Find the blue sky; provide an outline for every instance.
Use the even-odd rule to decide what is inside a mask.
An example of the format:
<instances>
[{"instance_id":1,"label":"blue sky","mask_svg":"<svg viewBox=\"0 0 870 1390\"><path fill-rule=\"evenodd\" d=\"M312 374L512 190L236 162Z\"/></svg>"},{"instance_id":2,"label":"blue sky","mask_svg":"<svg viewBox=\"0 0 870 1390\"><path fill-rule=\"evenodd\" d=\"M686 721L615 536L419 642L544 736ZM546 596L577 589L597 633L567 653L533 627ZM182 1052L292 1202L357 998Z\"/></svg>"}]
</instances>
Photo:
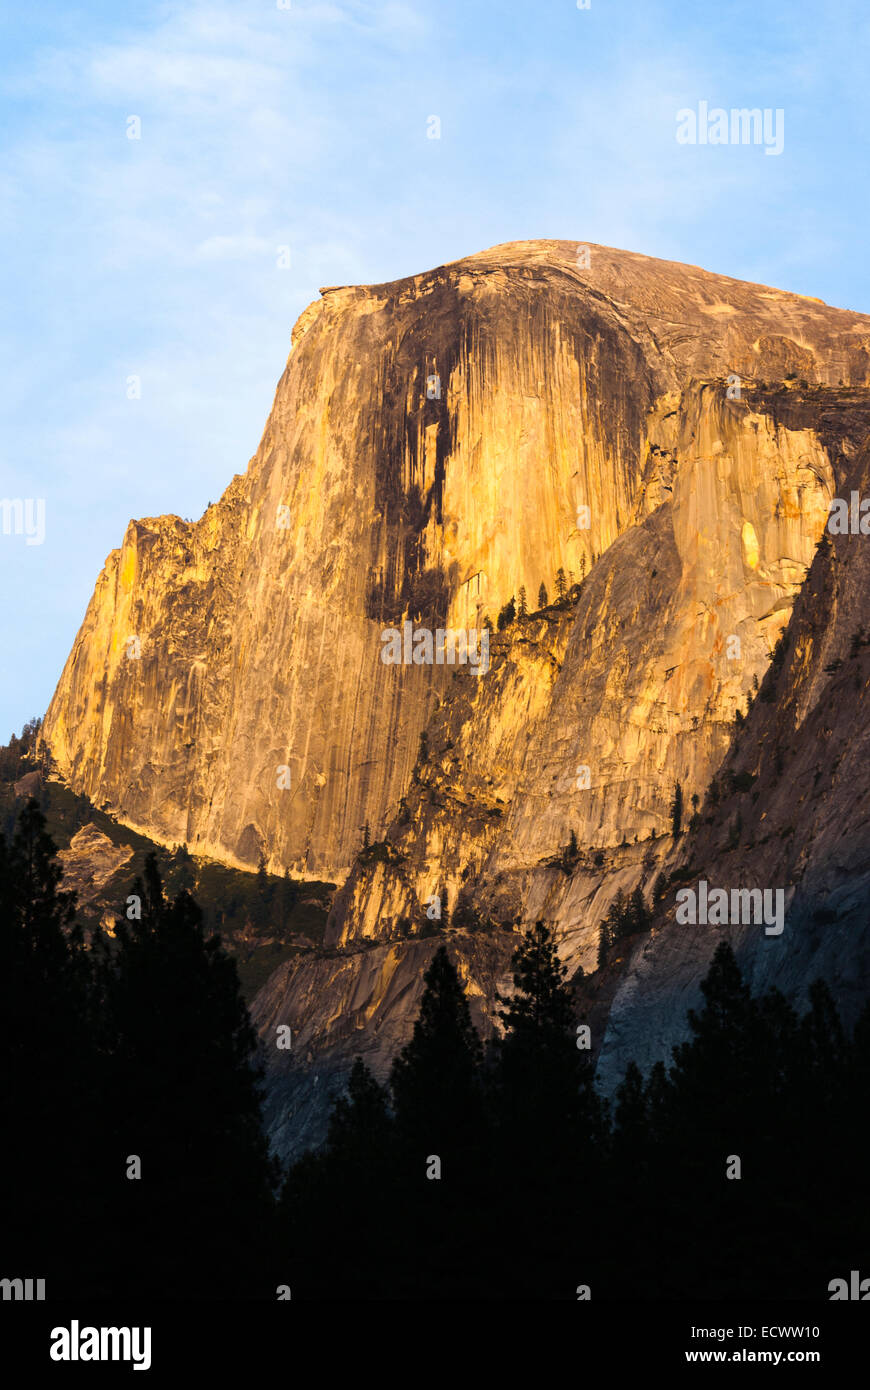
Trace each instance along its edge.
<instances>
[{"instance_id":1,"label":"blue sky","mask_svg":"<svg viewBox=\"0 0 870 1390\"><path fill-rule=\"evenodd\" d=\"M622 247L821 297L830 303L870 313L867 140L870 9L863 0L697 4L599 0L579 11L574 0L427 0L291 0L287 10L265 0L119 4L40 0L39 6L4 7L0 40L0 498L46 498L46 535L40 546L0 533L0 739L46 709L101 567L132 517L170 512L196 518L253 455L289 351L292 322L322 285L395 279L507 240L550 236ZM771 158L758 146L678 145L675 113L704 100L711 106L784 109L785 149ZM426 138L431 115L441 118L441 139ZM127 139L129 117L141 118L141 139ZM128 377L141 379L141 399L128 399ZM289 247L289 268L278 267L280 247Z\"/></svg>"}]
</instances>

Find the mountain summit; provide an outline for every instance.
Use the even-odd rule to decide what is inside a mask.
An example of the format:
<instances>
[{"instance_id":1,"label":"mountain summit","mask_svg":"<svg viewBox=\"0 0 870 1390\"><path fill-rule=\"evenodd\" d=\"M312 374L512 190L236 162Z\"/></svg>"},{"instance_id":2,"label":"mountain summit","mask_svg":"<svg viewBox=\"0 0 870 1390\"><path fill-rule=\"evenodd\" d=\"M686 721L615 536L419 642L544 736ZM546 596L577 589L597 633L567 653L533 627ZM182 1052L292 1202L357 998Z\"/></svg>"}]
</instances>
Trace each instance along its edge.
<instances>
[{"instance_id":1,"label":"mountain summit","mask_svg":"<svg viewBox=\"0 0 870 1390\"><path fill-rule=\"evenodd\" d=\"M313 1086L312 1068L339 1069L365 1027L380 1063L406 1034L434 936L448 924L484 1018L506 969L515 924L544 918L557 927L565 959L594 971L600 922L617 893L641 887L655 915L652 934L633 944L612 987L599 1040L602 1069L662 1055L722 932L721 925L677 926L667 880L783 888L788 920L778 943L759 926L727 928L754 971L797 992L816 973L840 972L845 995L866 992L867 915L851 924L868 843L857 765L868 666L860 628L867 591L866 537L825 533L831 499L869 496L870 318L817 300L590 243L513 242L386 285L329 288L301 314L260 446L247 468L195 524L169 516L133 522L106 562L41 733L61 777L120 820L158 840L237 865L343 881L327 932L332 956L282 967L262 993L260 1025L290 1020L307 1030L308 1073L295 1056L280 1059L286 1086ZM487 644L487 666L436 657L445 632ZM686 811L675 837L675 785Z\"/></svg>"}]
</instances>

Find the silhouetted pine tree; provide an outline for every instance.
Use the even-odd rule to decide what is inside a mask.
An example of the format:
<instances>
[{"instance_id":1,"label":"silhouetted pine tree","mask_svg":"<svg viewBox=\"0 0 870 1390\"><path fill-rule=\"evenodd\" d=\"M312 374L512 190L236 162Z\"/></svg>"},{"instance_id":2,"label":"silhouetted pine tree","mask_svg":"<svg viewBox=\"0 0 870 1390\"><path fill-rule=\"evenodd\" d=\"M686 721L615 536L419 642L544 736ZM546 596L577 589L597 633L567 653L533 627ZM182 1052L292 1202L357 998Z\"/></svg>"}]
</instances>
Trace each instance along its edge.
<instances>
[{"instance_id":1,"label":"silhouetted pine tree","mask_svg":"<svg viewBox=\"0 0 870 1390\"><path fill-rule=\"evenodd\" d=\"M482 1050L456 970L443 946L437 950L424 976L425 987L412 1038L395 1060L390 1079L396 1130L393 1224L387 1236L395 1249L402 1296L433 1297L449 1289L458 1297L470 1290L478 1292L485 1279L476 1255L490 1240L487 1227L491 1190L488 1175L487 1129L481 1078Z\"/></svg>"},{"instance_id":2,"label":"silhouetted pine tree","mask_svg":"<svg viewBox=\"0 0 870 1390\"><path fill-rule=\"evenodd\" d=\"M599 931L597 958L597 968L600 969L606 966L610 948L612 943L609 924L606 920L601 923Z\"/></svg>"},{"instance_id":3,"label":"silhouetted pine tree","mask_svg":"<svg viewBox=\"0 0 870 1390\"><path fill-rule=\"evenodd\" d=\"M255 883L255 897L252 914L254 931L258 935L265 935L270 927L272 895L273 889L267 872L265 855L261 849L258 858L258 864Z\"/></svg>"},{"instance_id":4,"label":"silhouetted pine tree","mask_svg":"<svg viewBox=\"0 0 870 1390\"><path fill-rule=\"evenodd\" d=\"M674 788L674 792L670 808L670 812L672 825L672 833L675 838L681 834L682 828L683 806L683 793L681 784L675 781Z\"/></svg>"},{"instance_id":5,"label":"silhouetted pine tree","mask_svg":"<svg viewBox=\"0 0 870 1390\"><path fill-rule=\"evenodd\" d=\"M497 627L498 631L503 631L514 622L516 615L516 610L514 598L512 597L502 608L499 612L497 620Z\"/></svg>"},{"instance_id":6,"label":"silhouetted pine tree","mask_svg":"<svg viewBox=\"0 0 870 1390\"><path fill-rule=\"evenodd\" d=\"M172 871L175 890L180 891L185 890L193 893L196 878L194 862L185 845L176 845L173 851L172 862Z\"/></svg>"},{"instance_id":7,"label":"silhouetted pine tree","mask_svg":"<svg viewBox=\"0 0 870 1390\"><path fill-rule=\"evenodd\" d=\"M651 914L647 906L642 889L638 886L633 890L629 900L624 935L631 935L649 930L651 925Z\"/></svg>"},{"instance_id":8,"label":"silhouetted pine tree","mask_svg":"<svg viewBox=\"0 0 870 1390\"><path fill-rule=\"evenodd\" d=\"M851 1142L841 1149L845 1170L841 1176L839 1188L847 1194L861 1189L866 1174L866 1155L870 1148L870 1061L870 1001L864 1007L855 1025L847 1064L848 1074L847 1088L850 1099Z\"/></svg>"},{"instance_id":9,"label":"silhouetted pine tree","mask_svg":"<svg viewBox=\"0 0 870 1390\"><path fill-rule=\"evenodd\" d=\"M141 919L119 919L114 948L103 942L102 977L105 1046L109 1065L107 1100L115 1137L104 1180L116 1196L119 1245L114 1254L128 1291L158 1297L257 1297L266 1294L264 1255L274 1175L261 1129L255 1037L240 993L235 963L223 950L218 936L205 937L200 909L185 891L166 903L154 855L147 856L144 879L133 887L142 904ZM126 1178L129 1155L141 1158L142 1179Z\"/></svg>"},{"instance_id":10,"label":"silhouetted pine tree","mask_svg":"<svg viewBox=\"0 0 870 1390\"><path fill-rule=\"evenodd\" d=\"M289 868L285 868L282 884L281 901L282 927L286 930L291 915L297 900L297 888L290 875Z\"/></svg>"},{"instance_id":11,"label":"silhouetted pine tree","mask_svg":"<svg viewBox=\"0 0 870 1390\"><path fill-rule=\"evenodd\" d=\"M393 1129L386 1090L378 1084L360 1056L355 1059L348 1081L347 1096L339 1096L332 1112L326 1143L326 1154L348 1163L368 1162L376 1155L386 1153Z\"/></svg>"},{"instance_id":12,"label":"silhouetted pine tree","mask_svg":"<svg viewBox=\"0 0 870 1390\"><path fill-rule=\"evenodd\" d=\"M687 1017L693 1040L676 1046L670 1077L678 1103L685 1113L708 1114L711 1121L702 1131L696 1122L693 1128L696 1141L718 1142L729 1136L733 1145L743 1138L737 1122L743 1108L747 1086L752 1080L758 1053L759 1032L757 1007L742 976L730 945L723 941L717 946L707 975L700 986L705 1005L700 1011L690 1010ZM710 1114L712 1108L705 1100L712 1085L718 1097L717 1114Z\"/></svg>"},{"instance_id":13,"label":"silhouetted pine tree","mask_svg":"<svg viewBox=\"0 0 870 1390\"><path fill-rule=\"evenodd\" d=\"M560 962L552 930L540 921L526 932L512 960L514 994L497 997L505 1033L498 1047L492 1084L497 1182L502 1204L511 1214L511 1246L498 1251L497 1263L519 1292L549 1298L567 1286L566 1252L570 1248L575 1260L582 1245L584 1260L595 1244L596 1213L588 1214L582 1236L578 1192L597 1190L601 1175L603 1116L594 1088L590 1052L580 1049L571 990L566 983L567 968Z\"/></svg>"},{"instance_id":14,"label":"silhouetted pine tree","mask_svg":"<svg viewBox=\"0 0 870 1390\"><path fill-rule=\"evenodd\" d=\"M514 953L512 964L515 992L509 996L497 995L498 1013L505 1030L498 1052L496 1087L501 1124L510 1134L510 1146L519 1148L556 1147L579 1157L575 1146L597 1140L600 1111L594 1091L588 1051L579 1050L571 991L566 984L567 968L560 962L552 930L541 920L528 930Z\"/></svg>"},{"instance_id":15,"label":"silhouetted pine tree","mask_svg":"<svg viewBox=\"0 0 870 1390\"><path fill-rule=\"evenodd\" d=\"M20 813L11 843L0 835L0 1099L5 1137L0 1149L0 1223L5 1277L27 1274L46 1278L49 1298L89 1286L89 1268L94 1242L93 1144L98 1147L97 1108L101 1091L91 1037L90 964L74 914L74 895L60 891L61 871L37 801L31 799Z\"/></svg>"},{"instance_id":16,"label":"silhouetted pine tree","mask_svg":"<svg viewBox=\"0 0 870 1390\"><path fill-rule=\"evenodd\" d=\"M649 1137L647 1102L643 1077L635 1062L630 1062L617 1092L614 1116L614 1156L620 1168L620 1175L631 1181L639 1177L639 1166L643 1161Z\"/></svg>"},{"instance_id":17,"label":"silhouetted pine tree","mask_svg":"<svg viewBox=\"0 0 870 1390\"><path fill-rule=\"evenodd\" d=\"M376 1081L360 1057L356 1058L348 1080L347 1091L335 1100L323 1149L309 1152L290 1169L282 1191L281 1202L288 1262L279 1271L280 1281L299 1281L294 1293L327 1298L351 1297L364 1281L369 1293L388 1295L389 1284L385 1282L389 1263L392 1190L395 1184L396 1161L393 1125L386 1092ZM383 1267L372 1261L372 1250L384 1251Z\"/></svg>"},{"instance_id":18,"label":"silhouetted pine tree","mask_svg":"<svg viewBox=\"0 0 870 1390\"><path fill-rule=\"evenodd\" d=\"M614 944L626 937L649 929L651 924L651 914L646 904L642 891L638 885L628 899L622 889L618 890L610 905L599 936L599 948L605 940L605 952Z\"/></svg>"},{"instance_id":19,"label":"silhouetted pine tree","mask_svg":"<svg viewBox=\"0 0 870 1390\"><path fill-rule=\"evenodd\" d=\"M462 985L443 945L435 953L424 977L424 991L412 1038L392 1064L390 1083L399 1140L422 1174L428 1154L439 1155L445 1173L468 1162L469 1154L479 1140L481 1099L479 1070L482 1059L481 1042L472 1024Z\"/></svg>"}]
</instances>

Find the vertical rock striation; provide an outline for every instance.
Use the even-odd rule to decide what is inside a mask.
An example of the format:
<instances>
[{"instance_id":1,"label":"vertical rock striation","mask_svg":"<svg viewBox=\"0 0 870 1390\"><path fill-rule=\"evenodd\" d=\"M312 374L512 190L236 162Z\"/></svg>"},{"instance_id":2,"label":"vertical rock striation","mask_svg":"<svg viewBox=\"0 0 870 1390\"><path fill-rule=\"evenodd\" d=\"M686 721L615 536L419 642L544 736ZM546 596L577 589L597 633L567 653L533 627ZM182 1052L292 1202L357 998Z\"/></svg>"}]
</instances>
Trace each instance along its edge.
<instances>
[{"instance_id":1,"label":"vertical rock striation","mask_svg":"<svg viewBox=\"0 0 870 1390\"><path fill-rule=\"evenodd\" d=\"M273 979L262 1024L308 1000L311 1050L339 1060L353 1039L333 1030L335 1008L373 1020L393 1041L407 1034L413 990L389 991L366 953L381 951L397 979L414 976L432 926L424 904L437 894L458 924L452 949L474 979L478 925L489 923L504 966L512 927L541 915L558 926L566 959L593 968L598 924L613 894L675 865L668 812L675 780L700 803L732 744L735 717L764 675L816 555L831 498L860 456L870 376L870 319L802 297L625 252L590 246L588 269L574 242L512 243L388 285L326 288L295 324L292 349L256 456L196 524L165 516L132 523L106 564L43 724L42 737L62 777L120 820L153 837L245 868L264 854L271 869L343 882L328 928L328 949L352 953L336 977L327 959ZM532 614L492 637L490 670L382 662L382 632L410 620L416 627L478 629L524 587ZM644 981L662 973L638 962L616 1001L603 1061L617 1067L636 1031L627 1020ZM366 822L376 851L357 858ZM700 955L685 965L685 979L696 982ZM560 569L570 594L554 604ZM582 853L563 854L573 830ZM552 602L538 610L542 581Z\"/></svg>"}]
</instances>

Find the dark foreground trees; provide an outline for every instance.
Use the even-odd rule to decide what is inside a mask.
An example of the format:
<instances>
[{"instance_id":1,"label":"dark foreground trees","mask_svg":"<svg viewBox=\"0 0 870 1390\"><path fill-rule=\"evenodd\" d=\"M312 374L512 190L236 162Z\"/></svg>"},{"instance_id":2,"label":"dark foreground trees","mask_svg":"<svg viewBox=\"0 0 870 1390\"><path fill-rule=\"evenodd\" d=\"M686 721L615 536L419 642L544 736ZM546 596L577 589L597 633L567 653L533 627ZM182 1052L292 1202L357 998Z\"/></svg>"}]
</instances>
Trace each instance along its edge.
<instances>
[{"instance_id":1,"label":"dark foreground trees","mask_svg":"<svg viewBox=\"0 0 870 1390\"><path fill-rule=\"evenodd\" d=\"M147 863L144 883L137 881L113 938L99 935L87 945L75 925L71 898L58 891L59 869L35 801L22 814L11 845L0 838L0 1025L3 1054L0 1090L6 1135L0 1168L4 1277L45 1277L49 1296L197 1298L264 1296L267 1273L266 1244L273 1230L272 1171L261 1132L253 1035L232 962L215 938L205 938L200 911L185 891L168 904L153 857Z\"/></svg>"},{"instance_id":2,"label":"dark foreground trees","mask_svg":"<svg viewBox=\"0 0 870 1390\"><path fill-rule=\"evenodd\" d=\"M31 801L21 815L11 843L0 835L0 1111L4 1136L0 1149L0 1222L5 1276L67 1276L75 1262L74 1248L88 1233L79 1195L99 1146L90 1142L96 1087L90 969L80 932L74 927L72 898L57 891L61 873L36 804Z\"/></svg>"},{"instance_id":3,"label":"dark foreground trees","mask_svg":"<svg viewBox=\"0 0 870 1390\"><path fill-rule=\"evenodd\" d=\"M827 1298L832 1279L870 1276L870 1221L864 1190L870 1123L870 1009L847 1032L827 986L817 982L801 1015L776 991L753 997L727 944L717 947L684 1043L645 1077L632 1065L610 1106L595 1089L590 1046L550 930L541 922L526 933L514 954L512 990L501 999L499 1040L482 1048L457 971L444 945L431 957L413 1035L381 1084L359 1058L334 1110L325 1147L293 1165L276 1200L276 1176L262 1136L254 1039L231 959L204 931L200 911L186 891L168 902L153 859L128 899L112 936L81 937L37 806L29 804L9 842L0 837L0 1089L5 1141L0 1151L4 1278L46 1278L50 1297L275 1298L278 1285L289 1285L294 1299L574 1299L588 1286L592 1298Z\"/></svg>"},{"instance_id":4,"label":"dark foreground trees","mask_svg":"<svg viewBox=\"0 0 870 1390\"><path fill-rule=\"evenodd\" d=\"M200 910L185 890L170 903L165 900L155 860L148 857L144 882L135 882L131 910L141 902L141 915L119 921L114 942L103 939L95 950L95 982L105 1029L100 1041L108 1107L107 1162L103 1166L103 1181L112 1196L116 1222L111 1267L124 1270L124 1285L158 1290L166 1297L252 1297L265 1291L254 1272L264 1259L270 1211L272 1174L260 1122L256 1041L239 988L235 965L215 936L206 938ZM141 1179L126 1177L133 1154L141 1159ZM116 1181L121 1160L125 1181Z\"/></svg>"},{"instance_id":5,"label":"dark foreground trees","mask_svg":"<svg viewBox=\"0 0 870 1390\"><path fill-rule=\"evenodd\" d=\"M754 999L727 944L719 945L702 988L703 1006L689 1015L690 1037L646 1077L632 1064L610 1108L600 1099L551 934L542 923L528 932L514 956L514 993L502 1000L503 1038L474 1064L466 1011L444 947L430 971L414 1043L383 1088L357 1060L349 1098L338 1104L327 1148L292 1168L281 1200L296 1297L545 1299L610 1298L827 1298L829 1282L854 1268L870 1271L870 1224L863 1192L870 1068L870 1009L848 1038L826 985L817 984L802 1018L776 990ZM452 1061L441 1070L429 1062L441 1046ZM478 1096L478 1126L468 1121L471 1095Z\"/></svg>"}]
</instances>

